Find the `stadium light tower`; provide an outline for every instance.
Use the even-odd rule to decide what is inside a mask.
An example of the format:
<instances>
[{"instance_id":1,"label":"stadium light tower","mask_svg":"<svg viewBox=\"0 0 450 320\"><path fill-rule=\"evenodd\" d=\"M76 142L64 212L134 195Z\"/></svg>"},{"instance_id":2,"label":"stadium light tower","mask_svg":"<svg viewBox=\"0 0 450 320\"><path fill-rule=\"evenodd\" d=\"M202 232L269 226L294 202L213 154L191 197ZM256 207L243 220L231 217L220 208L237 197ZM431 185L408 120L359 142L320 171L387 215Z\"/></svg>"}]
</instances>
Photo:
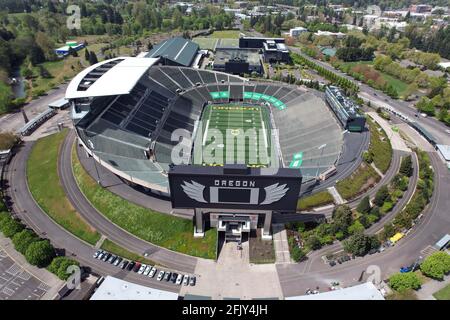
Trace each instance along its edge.
<instances>
[{"instance_id":1,"label":"stadium light tower","mask_svg":"<svg viewBox=\"0 0 450 320\"><path fill-rule=\"evenodd\" d=\"M318 177L319 171L319 164L323 154L323 150L327 145L328 144L323 144L319 146L318 149L319 150L321 150L321 154L319 159L318 160L317 167L316 178Z\"/></svg>"}]
</instances>

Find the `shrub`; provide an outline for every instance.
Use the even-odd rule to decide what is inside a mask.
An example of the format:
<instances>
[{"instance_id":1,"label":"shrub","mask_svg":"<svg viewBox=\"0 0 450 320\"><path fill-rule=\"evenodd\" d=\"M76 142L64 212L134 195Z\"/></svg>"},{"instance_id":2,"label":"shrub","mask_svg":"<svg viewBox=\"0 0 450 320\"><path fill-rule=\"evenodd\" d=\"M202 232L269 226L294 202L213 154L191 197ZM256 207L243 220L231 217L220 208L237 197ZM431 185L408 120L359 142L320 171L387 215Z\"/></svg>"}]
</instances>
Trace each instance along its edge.
<instances>
[{"instance_id":1,"label":"shrub","mask_svg":"<svg viewBox=\"0 0 450 320\"><path fill-rule=\"evenodd\" d=\"M368 236L362 233L356 233L344 241L343 245L345 250L350 253L354 254L358 256L363 256L372 249L378 248L380 244L378 240L373 236Z\"/></svg>"},{"instance_id":2,"label":"shrub","mask_svg":"<svg viewBox=\"0 0 450 320\"><path fill-rule=\"evenodd\" d=\"M418 277L416 273L412 272L408 272L406 273L397 273L391 276L388 280L389 286L393 289L397 291L401 292L405 290L412 289L416 290L419 289L422 283L420 278Z\"/></svg>"},{"instance_id":3,"label":"shrub","mask_svg":"<svg viewBox=\"0 0 450 320\"><path fill-rule=\"evenodd\" d=\"M369 197L367 196L362 199L357 208L357 211L361 213L369 213L370 209L371 209Z\"/></svg>"},{"instance_id":4,"label":"shrub","mask_svg":"<svg viewBox=\"0 0 450 320\"><path fill-rule=\"evenodd\" d=\"M442 280L447 273L450 272L450 255L442 251L434 253L426 258L420 267L421 271L427 276L433 278Z\"/></svg>"},{"instance_id":5,"label":"shrub","mask_svg":"<svg viewBox=\"0 0 450 320\"><path fill-rule=\"evenodd\" d=\"M72 265L80 266L79 265L77 261L70 259L66 257L57 257L52 260L52 261L50 265L48 266L48 270L59 277L62 280L67 280L70 275L71 274L67 272L68 267Z\"/></svg>"},{"instance_id":6,"label":"shrub","mask_svg":"<svg viewBox=\"0 0 450 320\"><path fill-rule=\"evenodd\" d=\"M293 245L291 248L291 258L296 262L298 262L304 259L306 255L303 250L298 247L297 245Z\"/></svg>"},{"instance_id":7,"label":"shrub","mask_svg":"<svg viewBox=\"0 0 450 320\"><path fill-rule=\"evenodd\" d=\"M45 267L51 262L55 255L55 251L53 247L48 240L42 240L30 244L26 251L25 256L26 259L29 263L38 267Z\"/></svg>"},{"instance_id":8,"label":"shrub","mask_svg":"<svg viewBox=\"0 0 450 320\"><path fill-rule=\"evenodd\" d=\"M13 235L12 241L16 250L21 253L24 254L31 243L35 242L39 240L39 238L34 232L30 230L25 229Z\"/></svg>"},{"instance_id":9,"label":"shrub","mask_svg":"<svg viewBox=\"0 0 450 320\"><path fill-rule=\"evenodd\" d=\"M383 205L380 210L382 211L380 212L386 213L392 210L392 209L394 205L391 201L386 201Z\"/></svg>"},{"instance_id":10,"label":"shrub","mask_svg":"<svg viewBox=\"0 0 450 320\"><path fill-rule=\"evenodd\" d=\"M383 185L377 192L374 199L374 204L378 206L382 206L385 200L389 197L389 193L387 185Z\"/></svg>"},{"instance_id":11,"label":"shrub","mask_svg":"<svg viewBox=\"0 0 450 320\"><path fill-rule=\"evenodd\" d=\"M321 242L317 236L313 235L312 235L307 239L306 244L307 246L313 250L317 250L321 248L322 246Z\"/></svg>"},{"instance_id":12,"label":"shrub","mask_svg":"<svg viewBox=\"0 0 450 320\"><path fill-rule=\"evenodd\" d=\"M412 159L411 155L408 155L408 156L402 159L401 165L399 171L402 174L409 177L412 175L413 171L412 163Z\"/></svg>"},{"instance_id":13,"label":"shrub","mask_svg":"<svg viewBox=\"0 0 450 320\"><path fill-rule=\"evenodd\" d=\"M351 234L355 234L364 231L365 227L364 226L361 222L357 220L348 228L348 233Z\"/></svg>"},{"instance_id":14,"label":"shrub","mask_svg":"<svg viewBox=\"0 0 450 320\"><path fill-rule=\"evenodd\" d=\"M2 232L5 237L11 238L17 233L23 230L24 226L18 221L15 219L11 218L3 221L2 225L0 226Z\"/></svg>"}]
</instances>

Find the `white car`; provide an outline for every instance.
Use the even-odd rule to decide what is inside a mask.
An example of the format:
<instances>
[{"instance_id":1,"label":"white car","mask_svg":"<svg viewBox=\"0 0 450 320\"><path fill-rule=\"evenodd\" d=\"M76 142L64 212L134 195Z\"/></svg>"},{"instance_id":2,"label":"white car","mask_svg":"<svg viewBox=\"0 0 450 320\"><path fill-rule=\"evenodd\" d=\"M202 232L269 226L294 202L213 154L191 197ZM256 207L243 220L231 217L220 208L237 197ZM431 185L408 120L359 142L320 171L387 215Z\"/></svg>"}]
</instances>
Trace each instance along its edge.
<instances>
[{"instance_id":1,"label":"white car","mask_svg":"<svg viewBox=\"0 0 450 320\"><path fill-rule=\"evenodd\" d=\"M183 279L183 275L182 274L178 274L176 281L177 286L178 285L181 285Z\"/></svg>"},{"instance_id":2,"label":"white car","mask_svg":"<svg viewBox=\"0 0 450 320\"><path fill-rule=\"evenodd\" d=\"M446 129L445 132L449 134L450 134L450 129Z\"/></svg>"},{"instance_id":3,"label":"white car","mask_svg":"<svg viewBox=\"0 0 450 320\"><path fill-rule=\"evenodd\" d=\"M145 272L144 270L143 275L148 276L148 275L152 268L152 266L148 266L145 268Z\"/></svg>"},{"instance_id":4,"label":"white car","mask_svg":"<svg viewBox=\"0 0 450 320\"><path fill-rule=\"evenodd\" d=\"M157 279L159 281L161 281L163 279L164 275L165 272L161 270L158 274Z\"/></svg>"},{"instance_id":5,"label":"white car","mask_svg":"<svg viewBox=\"0 0 450 320\"><path fill-rule=\"evenodd\" d=\"M152 278L156 273L157 270L154 266L150 271L148 275L148 276Z\"/></svg>"},{"instance_id":6,"label":"white car","mask_svg":"<svg viewBox=\"0 0 450 320\"><path fill-rule=\"evenodd\" d=\"M183 284L184 286L188 286L189 282L189 275L184 275L183 280Z\"/></svg>"},{"instance_id":7,"label":"white car","mask_svg":"<svg viewBox=\"0 0 450 320\"><path fill-rule=\"evenodd\" d=\"M138 272L138 274L143 274L143 273L145 270L147 266L148 265L142 264Z\"/></svg>"},{"instance_id":8,"label":"white car","mask_svg":"<svg viewBox=\"0 0 450 320\"><path fill-rule=\"evenodd\" d=\"M427 114L425 113L421 113L420 115L425 118L427 117Z\"/></svg>"}]
</instances>

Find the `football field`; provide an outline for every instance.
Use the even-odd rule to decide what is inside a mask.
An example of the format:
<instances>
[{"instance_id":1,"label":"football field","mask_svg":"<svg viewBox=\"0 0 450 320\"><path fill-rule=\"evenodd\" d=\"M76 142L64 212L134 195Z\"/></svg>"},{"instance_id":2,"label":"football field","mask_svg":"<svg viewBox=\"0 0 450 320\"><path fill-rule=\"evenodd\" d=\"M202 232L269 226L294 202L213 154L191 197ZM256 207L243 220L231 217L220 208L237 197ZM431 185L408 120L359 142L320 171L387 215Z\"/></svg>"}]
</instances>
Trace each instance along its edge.
<instances>
[{"instance_id":1,"label":"football field","mask_svg":"<svg viewBox=\"0 0 450 320\"><path fill-rule=\"evenodd\" d=\"M259 105L249 106L228 104L226 105L206 105L201 124L201 152L201 165L244 164L255 167L266 167L269 162L271 151L271 134L269 116L267 108Z\"/></svg>"}]
</instances>

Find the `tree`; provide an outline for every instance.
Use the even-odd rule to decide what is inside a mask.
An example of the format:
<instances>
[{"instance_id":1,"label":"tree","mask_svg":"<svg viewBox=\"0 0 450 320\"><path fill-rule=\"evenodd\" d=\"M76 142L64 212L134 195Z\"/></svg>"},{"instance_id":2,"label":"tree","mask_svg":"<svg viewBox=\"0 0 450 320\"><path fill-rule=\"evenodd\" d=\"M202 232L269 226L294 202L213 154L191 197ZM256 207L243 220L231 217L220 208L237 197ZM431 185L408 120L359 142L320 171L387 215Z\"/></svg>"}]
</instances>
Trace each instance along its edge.
<instances>
[{"instance_id":1,"label":"tree","mask_svg":"<svg viewBox=\"0 0 450 320\"><path fill-rule=\"evenodd\" d=\"M0 229L5 237L11 238L17 233L23 230L25 228L24 227L18 220L11 218L4 221L0 227Z\"/></svg>"},{"instance_id":2,"label":"tree","mask_svg":"<svg viewBox=\"0 0 450 320\"><path fill-rule=\"evenodd\" d=\"M10 132L0 132L0 150L7 150L12 148L15 144L19 142L19 139L14 133Z\"/></svg>"},{"instance_id":3,"label":"tree","mask_svg":"<svg viewBox=\"0 0 450 320\"><path fill-rule=\"evenodd\" d=\"M89 60L90 65L94 65L94 64L98 63L98 60L96 55L95 52L91 51L90 53Z\"/></svg>"},{"instance_id":4,"label":"tree","mask_svg":"<svg viewBox=\"0 0 450 320\"><path fill-rule=\"evenodd\" d=\"M86 47L85 52L85 59L86 61L90 61L90 53L88 49Z\"/></svg>"},{"instance_id":5,"label":"tree","mask_svg":"<svg viewBox=\"0 0 450 320\"><path fill-rule=\"evenodd\" d=\"M48 267L48 270L59 277L62 280L67 280L70 275L70 273L68 273L68 268L73 265L78 266L80 265L77 261L70 259L66 257L57 257L52 260L52 261Z\"/></svg>"},{"instance_id":6,"label":"tree","mask_svg":"<svg viewBox=\"0 0 450 320\"><path fill-rule=\"evenodd\" d=\"M409 177L412 175L413 171L412 163L412 159L411 155L408 155L408 156L402 159L401 166L399 170L400 173L404 175Z\"/></svg>"},{"instance_id":7,"label":"tree","mask_svg":"<svg viewBox=\"0 0 450 320\"><path fill-rule=\"evenodd\" d=\"M320 249L322 245L319 239L316 235L312 235L307 239L306 244L307 246L313 250L315 250Z\"/></svg>"},{"instance_id":8,"label":"tree","mask_svg":"<svg viewBox=\"0 0 450 320\"><path fill-rule=\"evenodd\" d=\"M34 232L30 230L25 229L13 235L12 241L16 250L21 253L24 254L31 243L35 242L39 240L39 238Z\"/></svg>"},{"instance_id":9,"label":"tree","mask_svg":"<svg viewBox=\"0 0 450 320\"><path fill-rule=\"evenodd\" d=\"M347 233L348 228L351 224L353 220L352 216L352 212L350 208L346 205L339 205L341 206L337 206L332 215L333 221L333 228L334 233L341 231L345 234Z\"/></svg>"},{"instance_id":10,"label":"tree","mask_svg":"<svg viewBox=\"0 0 450 320\"><path fill-rule=\"evenodd\" d=\"M356 220L353 224L349 226L348 231L349 234L354 234L363 232L365 228L364 226L360 221Z\"/></svg>"},{"instance_id":11,"label":"tree","mask_svg":"<svg viewBox=\"0 0 450 320\"><path fill-rule=\"evenodd\" d=\"M436 252L426 258L420 267L421 271L427 276L433 278L442 280L444 277L444 275L450 272L450 255L443 251L439 251L441 252Z\"/></svg>"},{"instance_id":12,"label":"tree","mask_svg":"<svg viewBox=\"0 0 450 320\"><path fill-rule=\"evenodd\" d=\"M367 196L362 199L357 207L357 211L363 214L368 214L371 208L370 203L369 196Z\"/></svg>"},{"instance_id":13,"label":"tree","mask_svg":"<svg viewBox=\"0 0 450 320\"><path fill-rule=\"evenodd\" d=\"M25 256L26 259L29 263L38 267L45 267L51 262L55 255L55 251L53 247L48 240L42 240L30 244L26 251Z\"/></svg>"},{"instance_id":14,"label":"tree","mask_svg":"<svg viewBox=\"0 0 450 320\"><path fill-rule=\"evenodd\" d=\"M392 275L388 280L389 286L393 289L400 292L410 289L414 289L415 290L419 289L422 283L420 279L415 272L408 272L406 273L397 273Z\"/></svg>"},{"instance_id":15,"label":"tree","mask_svg":"<svg viewBox=\"0 0 450 320\"><path fill-rule=\"evenodd\" d=\"M343 245L345 250L350 253L354 254L358 256L363 256L372 249L378 248L380 244L376 237L372 236L368 236L362 233L356 233L348 238L348 239L344 241Z\"/></svg>"},{"instance_id":16,"label":"tree","mask_svg":"<svg viewBox=\"0 0 450 320\"><path fill-rule=\"evenodd\" d=\"M301 249L299 248L297 244L295 244L290 248L291 250L291 256L294 261L297 262L301 261L306 256L305 252Z\"/></svg>"},{"instance_id":17,"label":"tree","mask_svg":"<svg viewBox=\"0 0 450 320\"><path fill-rule=\"evenodd\" d=\"M374 204L380 207L382 206L384 202L388 199L389 195L389 193L387 185L383 185L377 192L374 199Z\"/></svg>"}]
</instances>

